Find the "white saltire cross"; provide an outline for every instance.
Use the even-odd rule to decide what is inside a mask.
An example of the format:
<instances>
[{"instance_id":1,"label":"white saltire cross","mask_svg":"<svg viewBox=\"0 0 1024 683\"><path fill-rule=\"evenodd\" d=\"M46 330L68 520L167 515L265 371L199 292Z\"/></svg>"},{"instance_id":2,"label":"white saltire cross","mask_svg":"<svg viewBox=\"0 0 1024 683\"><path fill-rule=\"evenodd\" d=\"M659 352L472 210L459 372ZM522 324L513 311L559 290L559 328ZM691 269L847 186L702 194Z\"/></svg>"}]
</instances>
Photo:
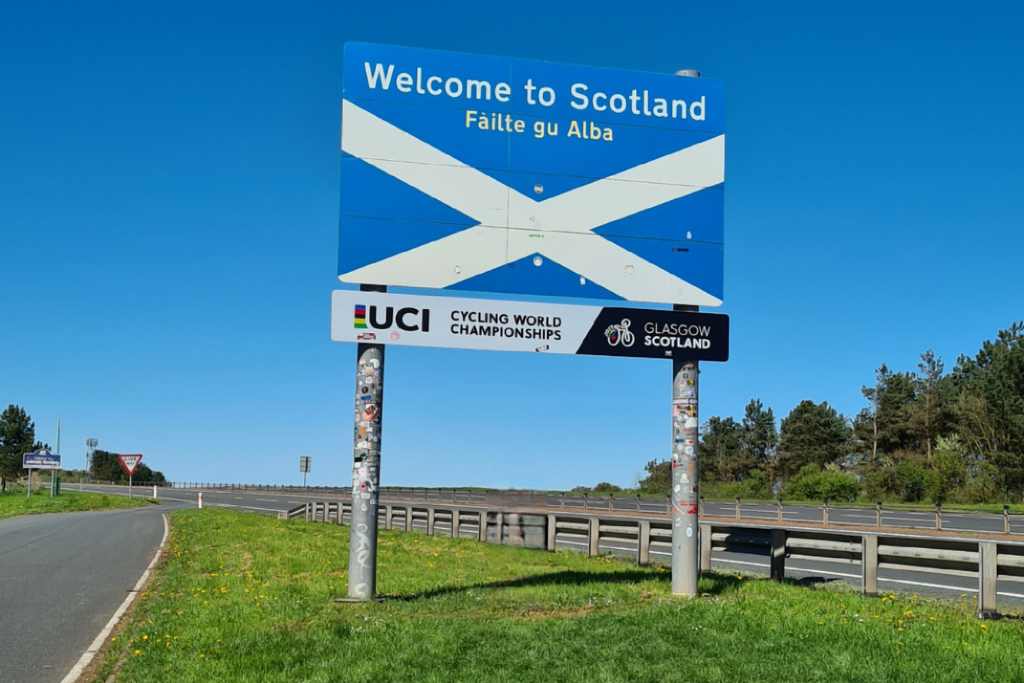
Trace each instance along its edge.
<instances>
[{"instance_id":1,"label":"white saltire cross","mask_svg":"<svg viewBox=\"0 0 1024 683\"><path fill-rule=\"evenodd\" d=\"M478 221L477 225L340 275L342 281L360 283L414 282L423 287L443 288L538 252L627 300L679 302L694 305L718 306L721 300L593 232L598 227L723 182L724 176L724 134L539 202L452 157L345 99L342 150Z\"/></svg>"}]
</instances>

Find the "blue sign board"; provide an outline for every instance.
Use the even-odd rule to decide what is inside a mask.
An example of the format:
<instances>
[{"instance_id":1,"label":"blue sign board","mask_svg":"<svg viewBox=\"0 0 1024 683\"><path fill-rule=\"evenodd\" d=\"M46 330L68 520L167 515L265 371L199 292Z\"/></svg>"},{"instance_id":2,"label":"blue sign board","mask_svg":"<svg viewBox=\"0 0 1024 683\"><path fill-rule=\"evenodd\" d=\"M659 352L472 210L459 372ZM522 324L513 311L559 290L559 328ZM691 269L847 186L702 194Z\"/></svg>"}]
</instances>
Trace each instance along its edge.
<instances>
[{"instance_id":1,"label":"blue sign board","mask_svg":"<svg viewBox=\"0 0 1024 683\"><path fill-rule=\"evenodd\" d=\"M502 293L597 298L713 306L723 301L724 109L720 82L669 75L352 42L345 46L342 115L342 178L339 277L343 282Z\"/></svg>"},{"instance_id":2,"label":"blue sign board","mask_svg":"<svg viewBox=\"0 0 1024 683\"><path fill-rule=\"evenodd\" d=\"M23 454L23 462L22 467L26 469L61 469L61 455L44 451L38 452L31 452Z\"/></svg>"}]
</instances>

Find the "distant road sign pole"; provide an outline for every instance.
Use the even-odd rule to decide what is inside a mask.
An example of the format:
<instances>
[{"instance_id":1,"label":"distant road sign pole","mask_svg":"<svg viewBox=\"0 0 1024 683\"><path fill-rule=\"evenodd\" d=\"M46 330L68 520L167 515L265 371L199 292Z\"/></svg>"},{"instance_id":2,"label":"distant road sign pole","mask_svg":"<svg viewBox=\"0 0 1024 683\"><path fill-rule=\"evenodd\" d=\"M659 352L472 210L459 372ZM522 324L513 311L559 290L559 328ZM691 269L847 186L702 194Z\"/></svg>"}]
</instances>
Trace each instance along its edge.
<instances>
[{"instance_id":1,"label":"distant road sign pole","mask_svg":"<svg viewBox=\"0 0 1024 683\"><path fill-rule=\"evenodd\" d=\"M354 420L353 474L347 600L368 601L375 597L376 576L379 474L382 427L385 345L360 341L357 346L357 357ZM360 285L362 291L386 292L386 286ZM360 322L357 315L354 325L358 326Z\"/></svg>"},{"instance_id":2,"label":"distant road sign pole","mask_svg":"<svg viewBox=\"0 0 1024 683\"><path fill-rule=\"evenodd\" d=\"M117 460L123 471L129 475L128 497L132 497L133 474L139 463L144 457L140 454L125 454L117 456Z\"/></svg>"},{"instance_id":3,"label":"distant road sign pole","mask_svg":"<svg viewBox=\"0 0 1024 683\"><path fill-rule=\"evenodd\" d=\"M699 465L697 454L699 431L698 393L699 389L699 362L673 358L672 409L672 454L671 458L672 484L671 494L672 510L672 571L671 588L674 595L697 597L699 573ZM676 72L677 76L685 78L700 78L699 70L684 69ZM675 311L698 311L698 306L673 305Z\"/></svg>"},{"instance_id":4,"label":"distant road sign pole","mask_svg":"<svg viewBox=\"0 0 1024 683\"><path fill-rule=\"evenodd\" d=\"M82 479L87 478L90 472L92 459L96 448L99 442L96 438L88 438L86 441L87 450L86 455L86 463L85 472ZM82 488L80 478L80 491Z\"/></svg>"}]
</instances>

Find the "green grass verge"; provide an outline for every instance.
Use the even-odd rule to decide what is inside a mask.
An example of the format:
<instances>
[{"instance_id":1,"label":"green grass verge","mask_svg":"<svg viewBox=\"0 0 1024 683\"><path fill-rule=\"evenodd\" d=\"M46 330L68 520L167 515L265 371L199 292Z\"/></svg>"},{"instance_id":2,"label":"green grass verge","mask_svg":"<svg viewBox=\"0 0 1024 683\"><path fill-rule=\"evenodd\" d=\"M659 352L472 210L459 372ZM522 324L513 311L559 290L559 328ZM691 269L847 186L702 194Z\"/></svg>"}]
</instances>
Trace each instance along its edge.
<instances>
[{"instance_id":1,"label":"green grass verge","mask_svg":"<svg viewBox=\"0 0 1024 683\"><path fill-rule=\"evenodd\" d=\"M0 495L0 519L28 514L83 511L139 507L153 501L140 497L130 499L124 496L72 491L63 488L60 496L50 497L48 487L47 489L34 491L31 497L27 497L24 489L16 489Z\"/></svg>"},{"instance_id":2,"label":"green grass verge","mask_svg":"<svg viewBox=\"0 0 1024 683\"><path fill-rule=\"evenodd\" d=\"M175 511L167 554L154 580L108 651L95 680L102 681L114 672L117 681L375 681L577 681L589 683L612 681L1003 681L1024 679L1020 650L1024 628L1019 621L982 622L973 617L971 600L958 604L890 596L866 600L847 588L798 586L727 575L702 578L703 597L691 601L670 597L668 571L562 552L552 553L396 532L380 533L379 590L388 598L381 604L337 604L332 599L344 593L347 527L291 522L217 509Z\"/></svg>"}]
</instances>

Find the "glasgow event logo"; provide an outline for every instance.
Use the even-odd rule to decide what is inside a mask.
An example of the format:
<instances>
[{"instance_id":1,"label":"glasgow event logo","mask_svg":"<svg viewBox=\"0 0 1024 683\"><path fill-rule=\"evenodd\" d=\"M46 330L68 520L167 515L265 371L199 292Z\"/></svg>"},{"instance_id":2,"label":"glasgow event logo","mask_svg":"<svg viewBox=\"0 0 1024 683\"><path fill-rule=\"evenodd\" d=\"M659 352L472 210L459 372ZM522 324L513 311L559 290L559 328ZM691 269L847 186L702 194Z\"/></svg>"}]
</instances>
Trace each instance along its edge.
<instances>
[{"instance_id":1,"label":"glasgow event logo","mask_svg":"<svg viewBox=\"0 0 1024 683\"><path fill-rule=\"evenodd\" d=\"M609 346L615 347L620 345L624 347L631 347L635 340L634 334L629 330L631 323L628 318L623 318L619 324L614 324L607 327L605 331L605 335Z\"/></svg>"}]
</instances>

